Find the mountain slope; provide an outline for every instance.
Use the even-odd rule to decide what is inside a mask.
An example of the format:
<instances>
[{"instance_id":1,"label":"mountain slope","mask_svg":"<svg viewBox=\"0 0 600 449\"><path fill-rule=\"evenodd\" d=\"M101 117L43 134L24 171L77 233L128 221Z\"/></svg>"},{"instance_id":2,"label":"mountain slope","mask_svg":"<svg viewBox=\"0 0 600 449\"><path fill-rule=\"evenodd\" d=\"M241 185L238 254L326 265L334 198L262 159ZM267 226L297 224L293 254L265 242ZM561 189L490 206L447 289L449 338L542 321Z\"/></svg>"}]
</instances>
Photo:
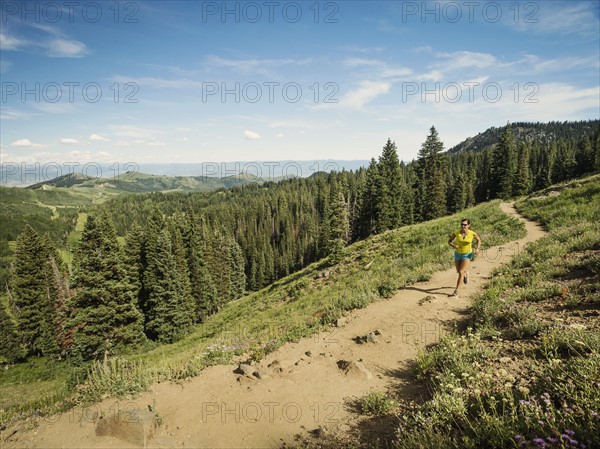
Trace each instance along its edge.
<instances>
[{"instance_id":1,"label":"mountain slope","mask_svg":"<svg viewBox=\"0 0 600 449\"><path fill-rule=\"evenodd\" d=\"M598 131L600 124L600 120L589 120L591 121L535 123L521 122L512 123L502 127L492 127L481 133L469 138L448 150L449 153L457 153L463 151L472 151L479 152L494 146L499 142L500 137L507 126L511 128L514 137L517 142L524 141L528 143L535 142L541 145L547 145L551 142L562 139L568 140L573 139L579 140L585 133L591 136Z\"/></svg>"}]
</instances>

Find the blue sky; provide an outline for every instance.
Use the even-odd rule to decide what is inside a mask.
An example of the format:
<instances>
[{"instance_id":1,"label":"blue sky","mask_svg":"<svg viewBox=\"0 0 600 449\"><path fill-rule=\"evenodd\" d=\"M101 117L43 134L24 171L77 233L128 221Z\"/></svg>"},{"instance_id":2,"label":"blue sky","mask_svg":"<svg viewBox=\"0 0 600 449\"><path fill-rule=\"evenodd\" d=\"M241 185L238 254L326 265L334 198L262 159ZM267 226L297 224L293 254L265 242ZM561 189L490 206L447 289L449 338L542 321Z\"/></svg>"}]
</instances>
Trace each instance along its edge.
<instances>
[{"instance_id":1,"label":"blue sky","mask_svg":"<svg viewBox=\"0 0 600 449\"><path fill-rule=\"evenodd\" d=\"M600 114L599 1L443 2L382 1L232 2L172 1L22 2L4 1L1 6L1 163L95 162L180 163L299 159L368 159L378 156L388 137L396 142L401 160L413 160L432 125L436 126L446 149L490 127L517 121L552 121L598 119Z\"/></svg>"}]
</instances>

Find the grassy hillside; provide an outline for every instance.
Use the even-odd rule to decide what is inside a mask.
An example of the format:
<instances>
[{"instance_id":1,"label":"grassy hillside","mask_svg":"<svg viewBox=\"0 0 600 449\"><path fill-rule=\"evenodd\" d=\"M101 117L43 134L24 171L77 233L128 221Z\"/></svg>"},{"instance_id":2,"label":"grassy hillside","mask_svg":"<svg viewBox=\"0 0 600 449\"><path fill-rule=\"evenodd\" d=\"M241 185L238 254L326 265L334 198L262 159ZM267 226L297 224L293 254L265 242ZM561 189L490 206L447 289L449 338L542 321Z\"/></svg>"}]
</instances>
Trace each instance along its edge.
<instances>
[{"instance_id":1,"label":"grassy hillside","mask_svg":"<svg viewBox=\"0 0 600 449\"><path fill-rule=\"evenodd\" d=\"M550 231L549 235L529 245L506 266L497 269L485 291L475 299L471 316L464 322L465 332L444 337L440 343L423 351L415 364L413 382L422 385L430 395L419 403L410 403L390 392L373 392L360 401L365 416L352 435L342 440L334 437L299 445L303 448L330 448L346 446L374 447L360 429L388 429L377 447L406 448L583 448L600 447L600 175L552 188L517 202L518 209L528 218L538 220Z\"/></svg>"},{"instance_id":2,"label":"grassy hillside","mask_svg":"<svg viewBox=\"0 0 600 449\"><path fill-rule=\"evenodd\" d=\"M107 195L116 195L126 193L166 192L175 191L195 191L206 192L224 188L228 188L238 185L245 185L251 183L263 183L262 179L250 174L242 174L235 176L220 177L196 176L174 176L154 175L137 172L127 172L116 177L108 178L94 178L77 174L70 174L29 186L28 189L38 190L50 187L60 187L88 193L95 191L102 192Z\"/></svg>"},{"instance_id":3,"label":"grassy hillside","mask_svg":"<svg viewBox=\"0 0 600 449\"><path fill-rule=\"evenodd\" d=\"M124 395L141 391L157 380L177 380L195 375L208 365L227 362L243 353L256 360L288 341L294 341L314 333L329 325L348 310L363 307L380 298L391 296L398 288L429 278L432 272L452 266L446 238L462 216L469 216L476 230L489 245L495 245L522 236L524 232L521 222L506 216L500 210L496 201L463 211L460 216L452 216L388 232L347 247L340 262L332 266L328 260L323 260L277 282L269 287L228 304L219 312L211 317L186 338L174 344L161 346L140 354L132 354L126 359L113 360L106 368L98 364L76 368L39 360L14 366L0 373L1 408L5 419L35 411L42 413L56 410L74 403L95 401L106 395ZM37 382L35 393L30 390L31 382Z\"/></svg>"}]
</instances>

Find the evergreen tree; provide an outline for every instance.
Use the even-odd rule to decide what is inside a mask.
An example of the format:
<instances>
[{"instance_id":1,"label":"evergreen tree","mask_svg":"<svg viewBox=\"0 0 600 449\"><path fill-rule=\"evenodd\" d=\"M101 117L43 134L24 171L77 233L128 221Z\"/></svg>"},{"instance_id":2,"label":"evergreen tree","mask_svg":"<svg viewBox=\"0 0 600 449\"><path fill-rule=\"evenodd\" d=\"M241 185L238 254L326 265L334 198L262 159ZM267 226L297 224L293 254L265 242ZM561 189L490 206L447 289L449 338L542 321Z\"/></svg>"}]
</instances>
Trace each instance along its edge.
<instances>
[{"instance_id":1,"label":"evergreen tree","mask_svg":"<svg viewBox=\"0 0 600 449\"><path fill-rule=\"evenodd\" d=\"M23 358L25 354L25 350L21 345L21 339L18 333L14 322L7 310L2 302L0 302L0 341L2 342L0 345L0 358L9 363L13 363Z\"/></svg>"},{"instance_id":2,"label":"evergreen tree","mask_svg":"<svg viewBox=\"0 0 600 449\"><path fill-rule=\"evenodd\" d=\"M377 199L378 207L377 226L378 232L399 227L402 223L402 203L403 181L396 146L392 141L388 138L378 162L378 166L380 186Z\"/></svg>"},{"instance_id":3,"label":"evergreen tree","mask_svg":"<svg viewBox=\"0 0 600 449\"><path fill-rule=\"evenodd\" d=\"M598 130L595 134L593 140L593 170L597 171L600 170L600 130Z\"/></svg>"},{"instance_id":4,"label":"evergreen tree","mask_svg":"<svg viewBox=\"0 0 600 449\"><path fill-rule=\"evenodd\" d=\"M79 245L74 259L72 284L76 292L71 301L73 315L70 324L74 331L74 350L76 355L83 359L99 359L110 355L122 353L139 346L144 342L143 327L143 317L136 305L137 301L135 287L128 282L129 278L123 262L124 258L112 225L106 216L95 217L89 216L85 225Z\"/></svg>"},{"instance_id":5,"label":"evergreen tree","mask_svg":"<svg viewBox=\"0 0 600 449\"><path fill-rule=\"evenodd\" d=\"M9 291L12 307L15 312L15 317L19 333L28 352L40 355L48 355L60 353L56 330L56 314L54 300L54 287L52 283L53 276L50 263L52 255L48 244L35 232L31 226L27 225L16 241L16 250L11 277L9 281Z\"/></svg>"},{"instance_id":6,"label":"evergreen tree","mask_svg":"<svg viewBox=\"0 0 600 449\"><path fill-rule=\"evenodd\" d=\"M517 157L515 141L510 127L508 124L504 129L498 144L494 147L491 168L491 178L492 198L508 198L513 195L512 188L516 170Z\"/></svg>"},{"instance_id":7,"label":"evergreen tree","mask_svg":"<svg viewBox=\"0 0 600 449\"><path fill-rule=\"evenodd\" d=\"M530 160L529 148L527 144L521 143L519 147L519 151L517 169L517 174L514 180L513 189L513 194L519 196L529 194L531 187Z\"/></svg>"},{"instance_id":8,"label":"evergreen tree","mask_svg":"<svg viewBox=\"0 0 600 449\"><path fill-rule=\"evenodd\" d=\"M157 236L154 249L148 257L148 265L145 276L148 293L145 330L147 335L150 339L165 343L171 343L181 338L192 324L192 316L188 310L187 299L181 289L182 283L177 266L177 262L173 251L170 232L164 228Z\"/></svg>"},{"instance_id":9,"label":"evergreen tree","mask_svg":"<svg viewBox=\"0 0 600 449\"><path fill-rule=\"evenodd\" d=\"M344 185L340 186L334 178L331 186L330 195L328 223L327 253L332 256L333 260L337 260L340 256L342 250L346 245L349 240L349 230L348 207L344 195Z\"/></svg>"},{"instance_id":10,"label":"evergreen tree","mask_svg":"<svg viewBox=\"0 0 600 449\"><path fill-rule=\"evenodd\" d=\"M454 175L454 182L450 191L448 206L449 212L454 213L459 211L465 208L467 199L467 185L464 174L462 172L458 172L458 173Z\"/></svg>"},{"instance_id":11,"label":"evergreen tree","mask_svg":"<svg viewBox=\"0 0 600 449\"><path fill-rule=\"evenodd\" d=\"M187 257L191 288L191 293L195 303L194 310L194 322L200 322L205 319L213 308L216 300L216 289L208 267L208 261L206 257L207 239L205 223L202 217L198 217L191 211L188 215L190 233L189 231L187 244L188 250L188 257Z\"/></svg>"},{"instance_id":12,"label":"evergreen tree","mask_svg":"<svg viewBox=\"0 0 600 449\"><path fill-rule=\"evenodd\" d=\"M128 283L132 286L137 298L136 303L140 311L143 311L147 296L143 281L143 276L147 266L146 255L146 237L144 231L138 225L134 225L129 233L125 237L125 245L123 250L124 254L124 265L126 270Z\"/></svg>"},{"instance_id":13,"label":"evergreen tree","mask_svg":"<svg viewBox=\"0 0 600 449\"><path fill-rule=\"evenodd\" d=\"M369 166L366 171L365 182L362 194L359 217L358 233L361 238L366 238L376 231L377 209L377 197L379 181L379 172L376 160L372 158Z\"/></svg>"},{"instance_id":14,"label":"evergreen tree","mask_svg":"<svg viewBox=\"0 0 600 449\"><path fill-rule=\"evenodd\" d=\"M417 212L421 221L428 220L440 217L446 214L446 160L442 153L443 149L443 144L439 139L437 131L433 125L430 129L430 133L420 149L418 160L417 183Z\"/></svg>"},{"instance_id":15,"label":"evergreen tree","mask_svg":"<svg viewBox=\"0 0 600 449\"><path fill-rule=\"evenodd\" d=\"M587 134L585 134L577 146L577 150L575 156L577 168L576 169L578 176L589 172L593 170L595 162L595 156L592 144ZM559 160L557 157L557 163Z\"/></svg>"}]
</instances>

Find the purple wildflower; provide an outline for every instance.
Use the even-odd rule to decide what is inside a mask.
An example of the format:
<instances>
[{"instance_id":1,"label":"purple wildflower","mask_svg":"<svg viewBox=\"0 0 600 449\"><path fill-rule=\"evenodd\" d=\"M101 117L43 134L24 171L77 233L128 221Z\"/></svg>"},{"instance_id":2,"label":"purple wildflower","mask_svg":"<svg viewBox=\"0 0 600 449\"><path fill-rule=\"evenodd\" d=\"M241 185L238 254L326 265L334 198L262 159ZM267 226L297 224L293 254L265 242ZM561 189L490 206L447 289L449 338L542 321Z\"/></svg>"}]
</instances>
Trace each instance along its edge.
<instances>
[{"instance_id":1,"label":"purple wildflower","mask_svg":"<svg viewBox=\"0 0 600 449\"><path fill-rule=\"evenodd\" d=\"M542 448L546 447L546 441L541 438L535 438L531 441L536 444L536 446L542 447Z\"/></svg>"},{"instance_id":2,"label":"purple wildflower","mask_svg":"<svg viewBox=\"0 0 600 449\"><path fill-rule=\"evenodd\" d=\"M520 441L524 438L520 435L518 434L514 436L514 438L516 441Z\"/></svg>"}]
</instances>

